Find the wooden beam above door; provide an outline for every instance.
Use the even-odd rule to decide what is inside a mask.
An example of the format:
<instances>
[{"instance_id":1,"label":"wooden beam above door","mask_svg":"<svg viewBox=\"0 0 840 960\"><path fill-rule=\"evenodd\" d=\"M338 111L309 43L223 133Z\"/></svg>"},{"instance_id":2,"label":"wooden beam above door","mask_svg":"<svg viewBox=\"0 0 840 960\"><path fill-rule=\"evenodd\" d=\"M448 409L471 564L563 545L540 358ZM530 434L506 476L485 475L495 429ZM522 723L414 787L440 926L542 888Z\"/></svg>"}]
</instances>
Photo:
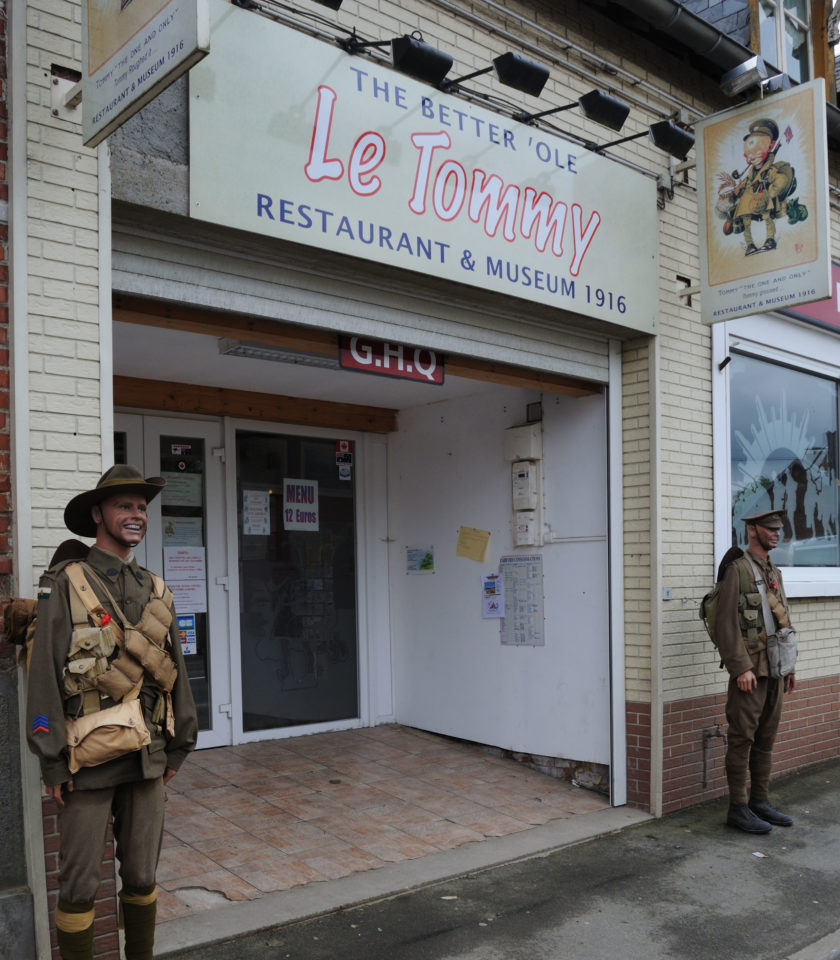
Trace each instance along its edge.
<instances>
[{"instance_id":1,"label":"wooden beam above door","mask_svg":"<svg viewBox=\"0 0 840 960\"><path fill-rule=\"evenodd\" d=\"M290 350L337 358L339 351L339 334L331 332L268 319L209 310L118 294L113 298L113 318L115 322L131 323L222 338L240 339ZM601 393L603 388L601 384L552 373L458 355L445 356L445 371L447 375L502 385L521 387L550 394L580 397Z\"/></svg>"},{"instance_id":2,"label":"wooden beam above door","mask_svg":"<svg viewBox=\"0 0 840 960\"><path fill-rule=\"evenodd\" d=\"M388 433L397 430L397 411L392 409L340 403L200 385L115 376L113 383L115 406L129 408L214 416L228 416L237 418L361 432Z\"/></svg>"}]
</instances>

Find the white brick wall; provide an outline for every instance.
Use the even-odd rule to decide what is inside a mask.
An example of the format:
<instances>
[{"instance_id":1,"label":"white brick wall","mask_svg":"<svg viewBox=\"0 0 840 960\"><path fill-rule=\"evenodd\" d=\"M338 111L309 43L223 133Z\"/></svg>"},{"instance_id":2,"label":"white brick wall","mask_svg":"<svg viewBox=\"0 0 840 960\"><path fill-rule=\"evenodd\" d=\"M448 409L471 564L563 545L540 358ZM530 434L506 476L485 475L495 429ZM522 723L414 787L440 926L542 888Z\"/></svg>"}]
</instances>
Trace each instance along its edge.
<instances>
[{"instance_id":1,"label":"white brick wall","mask_svg":"<svg viewBox=\"0 0 840 960\"><path fill-rule=\"evenodd\" d=\"M29 385L34 577L47 563L55 547L69 535L63 523L63 507L72 494L93 485L101 472L99 386L98 175L96 153L83 147L80 123L54 118L49 108L52 65L79 70L81 54L81 8L77 0L28 0L27 63L28 240L30 381Z\"/></svg>"}]
</instances>

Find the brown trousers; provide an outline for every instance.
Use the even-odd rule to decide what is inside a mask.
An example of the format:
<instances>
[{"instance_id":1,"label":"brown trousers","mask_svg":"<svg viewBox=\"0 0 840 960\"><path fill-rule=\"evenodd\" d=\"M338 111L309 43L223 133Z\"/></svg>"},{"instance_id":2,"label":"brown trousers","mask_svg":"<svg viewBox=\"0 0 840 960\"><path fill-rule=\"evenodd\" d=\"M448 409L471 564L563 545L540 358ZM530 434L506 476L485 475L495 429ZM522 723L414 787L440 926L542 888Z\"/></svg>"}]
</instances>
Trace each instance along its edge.
<instances>
[{"instance_id":1,"label":"brown trousers","mask_svg":"<svg viewBox=\"0 0 840 960\"><path fill-rule=\"evenodd\" d=\"M755 690L744 692L738 689L736 678L731 678L729 682L726 711L728 725L726 763L726 770L731 804L742 805L748 803L747 772L750 776L749 797L755 801L767 801L772 762L772 752L780 720L783 701L783 680L760 676Z\"/></svg>"},{"instance_id":2,"label":"brown trousers","mask_svg":"<svg viewBox=\"0 0 840 960\"><path fill-rule=\"evenodd\" d=\"M65 805L59 811L60 847L59 897L67 904L79 904L93 902L100 883L108 820L112 812L114 819L113 828L120 875L124 888L132 891L145 890L154 886L163 833L164 811L164 791L162 778L132 782L104 789L64 792Z\"/></svg>"}]
</instances>

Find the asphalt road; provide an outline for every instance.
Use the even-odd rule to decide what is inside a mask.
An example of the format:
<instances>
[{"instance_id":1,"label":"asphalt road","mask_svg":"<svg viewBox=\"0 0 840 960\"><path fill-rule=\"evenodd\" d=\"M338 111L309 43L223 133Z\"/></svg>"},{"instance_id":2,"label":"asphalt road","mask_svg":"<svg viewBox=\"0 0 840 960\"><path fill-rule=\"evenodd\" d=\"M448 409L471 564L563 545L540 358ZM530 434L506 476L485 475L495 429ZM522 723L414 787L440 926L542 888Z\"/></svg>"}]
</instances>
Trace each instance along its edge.
<instances>
[{"instance_id":1,"label":"asphalt road","mask_svg":"<svg viewBox=\"0 0 840 960\"><path fill-rule=\"evenodd\" d=\"M839 761L776 784L773 794L775 804L795 817L795 826L755 838L724 827L725 802L719 801L543 855L470 874L387 899L165 955L167 960L432 960L678 960L772 960L800 956L804 960L840 957L840 878L840 765Z\"/></svg>"}]
</instances>

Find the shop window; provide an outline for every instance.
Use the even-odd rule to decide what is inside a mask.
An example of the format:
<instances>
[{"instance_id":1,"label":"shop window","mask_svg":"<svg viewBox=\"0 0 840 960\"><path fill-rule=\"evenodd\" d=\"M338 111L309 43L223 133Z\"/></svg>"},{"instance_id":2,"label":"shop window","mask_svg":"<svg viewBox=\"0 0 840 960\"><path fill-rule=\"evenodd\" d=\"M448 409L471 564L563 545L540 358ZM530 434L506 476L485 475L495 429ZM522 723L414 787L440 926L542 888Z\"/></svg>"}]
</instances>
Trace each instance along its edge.
<instances>
[{"instance_id":1,"label":"shop window","mask_svg":"<svg viewBox=\"0 0 840 960\"><path fill-rule=\"evenodd\" d=\"M810 0L759 0L757 7L760 54L768 64L787 74L796 82L806 82L813 77L809 10Z\"/></svg>"},{"instance_id":2,"label":"shop window","mask_svg":"<svg viewBox=\"0 0 840 960\"><path fill-rule=\"evenodd\" d=\"M840 415L840 380L747 354L733 351L729 374L729 444L730 448L732 543L746 547L745 526L740 518L762 509L782 509L784 522L783 537L772 555L777 564L792 568L840 568L840 539L838 535L838 505L840 498L838 483L838 419Z\"/></svg>"}]
</instances>

